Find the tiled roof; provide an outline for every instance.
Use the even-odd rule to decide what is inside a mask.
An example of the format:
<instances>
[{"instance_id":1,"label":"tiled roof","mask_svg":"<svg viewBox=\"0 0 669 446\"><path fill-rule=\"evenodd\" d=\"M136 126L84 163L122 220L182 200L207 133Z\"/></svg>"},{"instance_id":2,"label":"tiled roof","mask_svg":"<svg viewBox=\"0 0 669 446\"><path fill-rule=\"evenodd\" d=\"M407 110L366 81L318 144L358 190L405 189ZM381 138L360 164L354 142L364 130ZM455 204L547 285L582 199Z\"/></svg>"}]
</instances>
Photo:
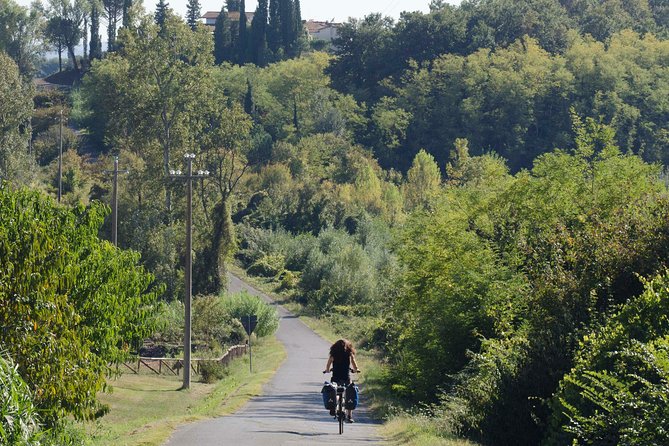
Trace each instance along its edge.
<instances>
[{"instance_id":1,"label":"tiled roof","mask_svg":"<svg viewBox=\"0 0 669 446\"><path fill-rule=\"evenodd\" d=\"M206 19L216 19L219 15L221 11L209 11L200 17ZM237 11L228 12L228 17L232 20L239 20L241 14ZM246 12L247 21L253 20L254 12Z\"/></svg>"},{"instance_id":2,"label":"tiled roof","mask_svg":"<svg viewBox=\"0 0 669 446\"><path fill-rule=\"evenodd\" d=\"M309 20L304 24L310 34L316 33L324 29L332 27L338 28L342 24L338 23Z\"/></svg>"}]
</instances>

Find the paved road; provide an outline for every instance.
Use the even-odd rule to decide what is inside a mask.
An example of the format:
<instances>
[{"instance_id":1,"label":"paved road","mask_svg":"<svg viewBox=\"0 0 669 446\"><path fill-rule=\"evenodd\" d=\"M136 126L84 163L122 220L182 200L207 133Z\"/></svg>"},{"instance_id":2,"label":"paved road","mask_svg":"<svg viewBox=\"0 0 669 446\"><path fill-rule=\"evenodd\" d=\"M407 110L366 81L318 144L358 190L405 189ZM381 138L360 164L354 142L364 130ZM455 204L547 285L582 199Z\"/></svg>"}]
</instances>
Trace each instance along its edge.
<instances>
[{"instance_id":1,"label":"paved road","mask_svg":"<svg viewBox=\"0 0 669 446\"><path fill-rule=\"evenodd\" d=\"M287 359L264 389L263 395L252 399L243 409L232 415L182 426L171 437L166 446L206 446L231 445L235 446L312 445L344 444L349 445L373 445L381 442L377 432L378 424L369 418L364 406L364 387L361 394L361 405L354 413L355 423L346 425L344 435L339 435L337 423L323 407L320 392L325 375L321 373L326 363L329 344L280 306L276 306L281 319L277 337L286 347ZM269 298L231 275L229 290L233 292L245 290L269 300Z\"/></svg>"}]
</instances>

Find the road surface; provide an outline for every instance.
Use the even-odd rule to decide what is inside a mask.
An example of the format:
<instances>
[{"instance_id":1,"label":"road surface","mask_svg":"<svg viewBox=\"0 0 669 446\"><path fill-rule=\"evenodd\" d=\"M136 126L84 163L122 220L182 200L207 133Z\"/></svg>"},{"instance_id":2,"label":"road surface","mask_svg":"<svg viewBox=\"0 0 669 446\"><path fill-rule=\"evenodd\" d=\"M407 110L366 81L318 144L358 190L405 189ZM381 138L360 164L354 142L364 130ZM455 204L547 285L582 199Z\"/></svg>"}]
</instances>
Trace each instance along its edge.
<instances>
[{"instance_id":1,"label":"road surface","mask_svg":"<svg viewBox=\"0 0 669 446\"><path fill-rule=\"evenodd\" d=\"M182 426L170 438L165 446L215 446L224 445L243 446L306 445L369 445L382 443L378 432L378 424L371 420L364 406L364 386L360 396L361 404L354 414L355 424L346 424L343 436L338 434L338 424L323 407L320 391L325 377L322 372L326 364L329 344L283 308L276 305L281 319L277 337L287 350L287 358L270 382L265 387L261 396L251 399L244 408L232 415ZM269 300L269 298L232 275L228 289L232 292L244 290Z\"/></svg>"}]
</instances>

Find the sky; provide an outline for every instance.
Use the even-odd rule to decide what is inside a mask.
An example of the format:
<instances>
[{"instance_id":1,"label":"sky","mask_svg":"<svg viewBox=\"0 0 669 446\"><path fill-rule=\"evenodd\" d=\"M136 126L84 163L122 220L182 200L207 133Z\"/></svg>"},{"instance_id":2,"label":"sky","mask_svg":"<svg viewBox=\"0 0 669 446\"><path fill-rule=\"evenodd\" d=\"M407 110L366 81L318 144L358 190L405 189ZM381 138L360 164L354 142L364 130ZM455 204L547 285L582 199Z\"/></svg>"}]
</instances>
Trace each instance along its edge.
<instances>
[{"instance_id":1,"label":"sky","mask_svg":"<svg viewBox=\"0 0 669 446\"><path fill-rule=\"evenodd\" d=\"M378 12L397 19L402 11L415 11L428 12L430 0L300 0L302 18L306 20L310 19L326 21L344 22L350 17L361 18L371 13ZM203 13L210 11L219 11L223 5L225 0L200 0ZM170 7L179 15L185 16L187 0L167 0ZM147 11L153 11L158 0L143 0L144 6ZM254 11L258 0L246 0L246 11ZM32 0L14 0L24 6L29 6ZM41 1L46 4L46 0Z\"/></svg>"}]
</instances>

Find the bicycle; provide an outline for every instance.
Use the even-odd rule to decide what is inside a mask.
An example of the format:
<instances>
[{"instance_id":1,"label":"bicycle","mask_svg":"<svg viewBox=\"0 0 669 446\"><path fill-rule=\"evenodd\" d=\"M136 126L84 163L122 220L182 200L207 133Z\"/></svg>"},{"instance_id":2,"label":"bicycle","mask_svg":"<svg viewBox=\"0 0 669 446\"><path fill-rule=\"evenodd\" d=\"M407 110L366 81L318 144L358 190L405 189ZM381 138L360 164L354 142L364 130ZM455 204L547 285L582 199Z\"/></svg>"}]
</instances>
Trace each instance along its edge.
<instances>
[{"instance_id":1,"label":"bicycle","mask_svg":"<svg viewBox=\"0 0 669 446\"><path fill-rule=\"evenodd\" d=\"M336 386L336 395L335 418L338 422L339 426L339 435L343 434L344 428L344 424L346 420L346 412L344 404L345 402L345 393L347 385L344 383L339 382L335 382ZM354 370L350 369L351 373L356 373ZM329 373L329 371L325 371L322 373ZM353 380L351 380L351 384L354 384ZM357 373L361 373L358 369Z\"/></svg>"}]
</instances>

